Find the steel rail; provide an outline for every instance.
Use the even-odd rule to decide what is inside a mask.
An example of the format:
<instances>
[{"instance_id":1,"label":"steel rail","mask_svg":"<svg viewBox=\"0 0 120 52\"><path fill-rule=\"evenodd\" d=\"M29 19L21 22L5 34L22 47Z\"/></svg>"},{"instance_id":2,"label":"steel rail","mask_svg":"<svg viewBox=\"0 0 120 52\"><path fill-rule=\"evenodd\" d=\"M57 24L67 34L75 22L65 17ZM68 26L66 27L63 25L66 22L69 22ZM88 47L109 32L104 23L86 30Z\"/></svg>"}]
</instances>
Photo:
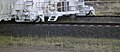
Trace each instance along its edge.
<instances>
[{"instance_id":1,"label":"steel rail","mask_svg":"<svg viewBox=\"0 0 120 52\"><path fill-rule=\"evenodd\" d=\"M73 21L68 20L70 21L67 21L63 20L63 21L49 22L41 22L37 23L33 22L21 22L19 23L14 21L0 22L0 24L112 24L110 25L115 24L119 25L120 23L120 22L119 22L113 23L115 22L111 23L112 22L108 23L104 22L106 23L102 22L104 23L99 22L101 23L97 22L93 22L95 23L87 22L89 23L85 22ZM108 19L112 18L110 19L115 18L113 19L114 21L116 17L116 19L120 18L120 16L111 16L105 15L107 16L77 16L74 18L79 19L81 18L82 19L86 18L85 19L89 18L90 19L99 18L97 19L102 18L108 18ZM68 17L63 17L63 18L67 18ZM61 18L62 20L62 17L60 17Z\"/></svg>"},{"instance_id":2,"label":"steel rail","mask_svg":"<svg viewBox=\"0 0 120 52\"><path fill-rule=\"evenodd\" d=\"M78 17L99 17L100 18L105 17L103 18L110 17L116 17L114 18L120 17L120 16L110 15L103 15L105 16L101 15L96 15L98 16L75 16Z\"/></svg>"},{"instance_id":3,"label":"steel rail","mask_svg":"<svg viewBox=\"0 0 120 52\"><path fill-rule=\"evenodd\" d=\"M60 24L68 24L72 25L76 24L81 25L120 25L120 23L97 23L85 22L42 22L38 23L30 22L31 23L25 22L18 22L20 23L16 22L18 23L10 22L6 23L8 22L4 22L0 23L1 24L34 24L32 25L37 24L57 24L55 25Z\"/></svg>"}]
</instances>

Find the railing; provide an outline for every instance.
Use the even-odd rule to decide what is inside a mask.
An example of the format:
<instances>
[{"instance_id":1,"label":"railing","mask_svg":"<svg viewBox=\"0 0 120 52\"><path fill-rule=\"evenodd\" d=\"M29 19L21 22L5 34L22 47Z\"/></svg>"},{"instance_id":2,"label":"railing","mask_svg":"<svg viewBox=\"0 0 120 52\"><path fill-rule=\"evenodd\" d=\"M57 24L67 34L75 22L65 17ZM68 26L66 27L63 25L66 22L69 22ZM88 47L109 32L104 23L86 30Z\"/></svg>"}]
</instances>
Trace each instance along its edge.
<instances>
[{"instance_id":1,"label":"railing","mask_svg":"<svg viewBox=\"0 0 120 52\"><path fill-rule=\"evenodd\" d=\"M67 11L68 7L67 4L69 3L65 2L63 5L63 2L56 2L53 4L48 3L50 2L37 2L36 5L37 9L38 7L40 11L41 9L47 11L45 10L49 9L50 5L54 5L53 8L54 6L56 10L63 11L63 10Z\"/></svg>"}]
</instances>

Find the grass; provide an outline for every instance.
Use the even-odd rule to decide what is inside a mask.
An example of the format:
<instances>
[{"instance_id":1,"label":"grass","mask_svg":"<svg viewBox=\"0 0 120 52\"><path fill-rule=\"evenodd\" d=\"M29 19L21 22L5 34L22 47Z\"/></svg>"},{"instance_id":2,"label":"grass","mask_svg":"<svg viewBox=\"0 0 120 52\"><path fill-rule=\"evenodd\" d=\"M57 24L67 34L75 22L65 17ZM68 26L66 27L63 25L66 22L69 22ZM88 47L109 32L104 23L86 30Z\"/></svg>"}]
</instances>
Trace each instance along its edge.
<instances>
[{"instance_id":1,"label":"grass","mask_svg":"<svg viewBox=\"0 0 120 52\"><path fill-rule=\"evenodd\" d=\"M98 2L98 3L97 2L86 2L87 5L93 6L95 9L96 10L96 15L120 15L120 6L119 5L120 5L120 3L117 3L117 2L114 3L114 2ZM99 1L113 1L113 0L99 0ZM115 0L114 1L115 1ZM118 0L117 0L118 1ZM120 1L120 0L119 1Z\"/></svg>"},{"instance_id":2,"label":"grass","mask_svg":"<svg viewBox=\"0 0 120 52\"><path fill-rule=\"evenodd\" d=\"M19 37L5 36L0 36L0 45L3 46L3 45L6 46L10 46L14 45L19 46L31 46L35 45L50 46L56 46L64 48L75 48L79 50L77 51L81 50L82 51L88 51L86 50L91 51L100 51L102 50L107 51L105 50L114 51L112 52L116 51L120 51L120 40L118 39L113 39L99 38L98 39L94 38L82 38L68 37L51 37L45 38L31 37Z\"/></svg>"}]
</instances>

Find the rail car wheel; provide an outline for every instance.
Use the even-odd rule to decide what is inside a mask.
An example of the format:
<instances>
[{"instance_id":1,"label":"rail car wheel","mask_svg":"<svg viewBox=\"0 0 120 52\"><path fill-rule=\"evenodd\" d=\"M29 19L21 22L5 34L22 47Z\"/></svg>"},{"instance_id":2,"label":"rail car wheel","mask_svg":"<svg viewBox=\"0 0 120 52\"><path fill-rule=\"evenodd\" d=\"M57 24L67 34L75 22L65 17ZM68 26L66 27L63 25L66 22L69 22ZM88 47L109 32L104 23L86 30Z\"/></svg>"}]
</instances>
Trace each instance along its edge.
<instances>
[{"instance_id":1,"label":"rail car wheel","mask_svg":"<svg viewBox=\"0 0 120 52\"><path fill-rule=\"evenodd\" d=\"M88 14L85 15L88 16L94 16L94 15L91 10Z\"/></svg>"},{"instance_id":2,"label":"rail car wheel","mask_svg":"<svg viewBox=\"0 0 120 52\"><path fill-rule=\"evenodd\" d=\"M38 16L37 19L36 18L35 23L37 23L41 21L41 20Z\"/></svg>"}]
</instances>

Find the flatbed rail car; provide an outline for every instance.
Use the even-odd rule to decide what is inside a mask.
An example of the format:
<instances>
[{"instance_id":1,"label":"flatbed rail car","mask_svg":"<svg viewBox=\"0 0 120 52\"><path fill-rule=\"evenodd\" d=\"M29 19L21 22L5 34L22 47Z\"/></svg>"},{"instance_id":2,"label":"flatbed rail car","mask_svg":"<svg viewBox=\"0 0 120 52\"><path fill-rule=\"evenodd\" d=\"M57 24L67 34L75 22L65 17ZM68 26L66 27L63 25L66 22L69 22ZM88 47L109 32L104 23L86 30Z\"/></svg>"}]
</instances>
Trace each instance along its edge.
<instances>
[{"instance_id":1,"label":"flatbed rail car","mask_svg":"<svg viewBox=\"0 0 120 52\"><path fill-rule=\"evenodd\" d=\"M65 16L65 15L73 17L78 16L82 16L91 15L89 14L95 15L95 9L91 6L89 6L85 5L84 0L1 0L1 4L2 8L1 7L2 11L1 9L0 21L5 20L3 21L8 21L14 19L15 19L15 22L45 22L45 18L47 17L48 18L47 21L57 21L60 16Z\"/></svg>"}]
</instances>

